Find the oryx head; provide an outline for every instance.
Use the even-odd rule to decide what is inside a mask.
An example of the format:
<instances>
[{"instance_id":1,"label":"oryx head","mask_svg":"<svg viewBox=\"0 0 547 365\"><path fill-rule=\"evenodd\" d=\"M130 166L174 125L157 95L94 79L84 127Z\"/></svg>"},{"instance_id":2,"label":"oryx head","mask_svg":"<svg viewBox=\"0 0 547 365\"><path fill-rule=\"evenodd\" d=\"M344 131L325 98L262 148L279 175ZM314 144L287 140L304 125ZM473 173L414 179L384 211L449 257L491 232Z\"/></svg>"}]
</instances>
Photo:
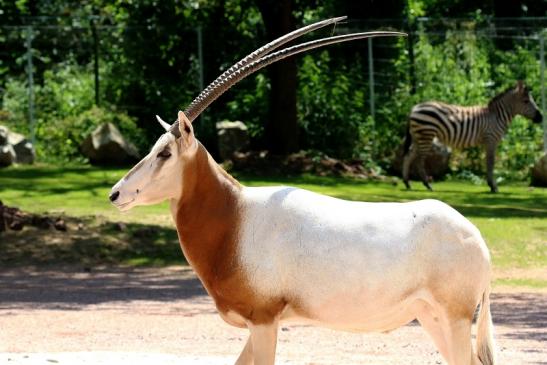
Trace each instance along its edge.
<instances>
[{"instance_id":1,"label":"oryx head","mask_svg":"<svg viewBox=\"0 0 547 365\"><path fill-rule=\"evenodd\" d=\"M519 80L516 85L514 89L514 110L515 114L521 115L531 120L535 123L541 123L543 119L542 115L537 105L534 100L529 87L524 84L524 82Z\"/></svg>"},{"instance_id":2,"label":"oryx head","mask_svg":"<svg viewBox=\"0 0 547 365\"><path fill-rule=\"evenodd\" d=\"M178 130L172 133L172 126L156 116L157 120L166 132L161 135L149 153L136 165L113 187L109 198L112 203L121 210L127 210L137 205L146 205L158 203L167 199L178 199L181 193L182 175L182 164L194 155L198 145L191 123L181 110L179 111L176 126Z\"/></svg>"},{"instance_id":3,"label":"oryx head","mask_svg":"<svg viewBox=\"0 0 547 365\"><path fill-rule=\"evenodd\" d=\"M145 157L124 176L112 189L110 199L115 206L122 210L127 210L137 205L152 204L168 199L178 199L182 191L182 165L194 156L198 147L198 143L193 132L192 123L211 103L232 86L247 76L268 65L282 59L307 50L331 44L371 37L401 35L406 34L397 32L378 32L358 33L335 36L312 41L289 47L270 54L275 49L288 42L302 35L319 28L341 21L347 17L338 17L318 22L294 31L283 36L256 50L232 66L207 87L190 105L184 112L179 112L177 121L171 125L157 118L166 131L157 141L149 154Z\"/></svg>"}]
</instances>

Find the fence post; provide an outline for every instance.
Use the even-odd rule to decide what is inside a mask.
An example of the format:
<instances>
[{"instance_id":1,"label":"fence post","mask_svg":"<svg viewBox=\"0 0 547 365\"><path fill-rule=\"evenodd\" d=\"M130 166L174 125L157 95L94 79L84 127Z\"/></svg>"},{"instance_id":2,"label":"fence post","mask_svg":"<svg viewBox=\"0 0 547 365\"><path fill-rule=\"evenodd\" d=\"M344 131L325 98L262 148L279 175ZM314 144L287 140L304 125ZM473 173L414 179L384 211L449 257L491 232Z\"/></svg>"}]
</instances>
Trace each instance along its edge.
<instances>
[{"instance_id":1,"label":"fence post","mask_svg":"<svg viewBox=\"0 0 547 365\"><path fill-rule=\"evenodd\" d=\"M539 36L540 38L540 75L541 93L541 97L542 113L547 113L546 107L545 84L545 80L544 76L545 70L545 54L544 50L545 46L544 47L545 39L544 32L540 32ZM544 151L547 151L547 118L544 116L543 125L543 147Z\"/></svg>"},{"instance_id":2,"label":"fence post","mask_svg":"<svg viewBox=\"0 0 547 365\"><path fill-rule=\"evenodd\" d=\"M407 45L408 49L409 63L409 68L411 88L410 93L415 95L416 91L416 76L415 67L414 44L414 33L413 29L414 23L409 17L407 17L408 31Z\"/></svg>"},{"instance_id":3,"label":"fence post","mask_svg":"<svg viewBox=\"0 0 547 365\"><path fill-rule=\"evenodd\" d=\"M373 124L375 121L375 103L374 99L375 95L374 86L374 74L373 55L372 38L368 38L368 61L369 83L369 94L370 111L372 118Z\"/></svg>"},{"instance_id":4,"label":"fence post","mask_svg":"<svg viewBox=\"0 0 547 365\"><path fill-rule=\"evenodd\" d=\"M97 29L94 17L91 17L90 22L94 45L94 64L95 98L95 105L98 107L100 104L100 100L99 67L99 55L98 57L99 49L99 42Z\"/></svg>"},{"instance_id":5,"label":"fence post","mask_svg":"<svg viewBox=\"0 0 547 365\"><path fill-rule=\"evenodd\" d=\"M35 128L34 105L33 76L32 44L33 33L33 29L31 25L26 27L26 43L25 41L26 49L27 68L28 84L28 112L31 142L35 149L35 144L36 140L35 135Z\"/></svg>"}]
</instances>

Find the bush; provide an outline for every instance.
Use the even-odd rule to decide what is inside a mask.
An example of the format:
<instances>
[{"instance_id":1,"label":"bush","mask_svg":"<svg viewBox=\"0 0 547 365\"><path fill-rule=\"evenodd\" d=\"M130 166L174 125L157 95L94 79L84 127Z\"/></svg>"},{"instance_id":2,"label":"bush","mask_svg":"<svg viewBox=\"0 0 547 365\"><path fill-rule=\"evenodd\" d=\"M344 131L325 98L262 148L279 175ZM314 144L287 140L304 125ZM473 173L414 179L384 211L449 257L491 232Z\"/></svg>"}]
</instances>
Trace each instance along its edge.
<instances>
[{"instance_id":1,"label":"bush","mask_svg":"<svg viewBox=\"0 0 547 365\"><path fill-rule=\"evenodd\" d=\"M354 87L355 83L359 83L362 77L360 72L356 72L350 67L340 67L334 70L329 67L329 54L326 50L319 55L308 55L304 57L299 72L298 109L298 115L301 131L300 135L303 148L318 150L328 154L344 158L353 157L360 154L371 137L363 134L368 129L363 127L363 123L367 121L364 111L364 94L361 87Z\"/></svg>"},{"instance_id":2,"label":"bush","mask_svg":"<svg viewBox=\"0 0 547 365\"><path fill-rule=\"evenodd\" d=\"M58 120L78 114L92 107L94 103L94 83L92 73L86 68L69 61L59 65L54 69L45 71L43 75L43 84L34 84L34 105L35 121L37 125L54 123ZM25 133L29 131L28 123L22 121L28 121L28 85L26 79L12 79L7 82L2 100L4 108L10 115L10 127Z\"/></svg>"},{"instance_id":3,"label":"bush","mask_svg":"<svg viewBox=\"0 0 547 365\"><path fill-rule=\"evenodd\" d=\"M43 84L34 86L35 104L35 119L36 151L38 160L45 162L61 163L74 162L87 162L79 150L79 146L86 136L101 123L110 122L117 126L120 131L141 150L145 149L146 143L142 131L138 129L135 121L126 114L122 112L94 107L94 85L92 73L87 67L75 65L71 60L54 69L45 71L43 77ZM28 123L28 90L26 81L12 79L7 82L3 97L3 123L13 130L29 136L30 130Z\"/></svg>"},{"instance_id":4,"label":"bush","mask_svg":"<svg viewBox=\"0 0 547 365\"><path fill-rule=\"evenodd\" d=\"M37 131L37 137L40 142L37 151L44 161L51 162L68 162L72 161L81 162L87 162L80 152L80 146L84 139L100 124L109 122L115 125L126 138L137 146L140 151L145 150L147 144L143 132L138 128L134 120L125 113L116 111L112 111L96 107L92 108L80 114L63 119L54 124L41 124Z\"/></svg>"}]
</instances>

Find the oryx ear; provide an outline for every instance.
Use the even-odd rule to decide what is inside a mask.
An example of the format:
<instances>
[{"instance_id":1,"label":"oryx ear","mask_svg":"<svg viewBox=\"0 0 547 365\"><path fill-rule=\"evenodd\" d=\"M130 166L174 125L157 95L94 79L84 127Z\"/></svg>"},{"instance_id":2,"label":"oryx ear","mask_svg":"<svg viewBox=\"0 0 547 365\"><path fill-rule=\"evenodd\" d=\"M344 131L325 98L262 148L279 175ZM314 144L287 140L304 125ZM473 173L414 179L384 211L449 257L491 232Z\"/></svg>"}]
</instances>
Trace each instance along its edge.
<instances>
[{"instance_id":1,"label":"oryx ear","mask_svg":"<svg viewBox=\"0 0 547 365\"><path fill-rule=\"evenodd\" d=\"M195 138L193 129L192 124L190 121L182 111L179 111L178 113L179 131L181 135L181 139L189 146L193 144Z\"/></svg>"},{"instance_id":2,"label":"oryx ear","mask_svg":"<svg viewBox=\"0 0 547 365\"><path fill-rule=\"evenodd\" d=\"M160 125L167 131L169 131L171 127L168 123L164 121L157 115L156 114L156 118Z\"/></svg>"}]
</instances>

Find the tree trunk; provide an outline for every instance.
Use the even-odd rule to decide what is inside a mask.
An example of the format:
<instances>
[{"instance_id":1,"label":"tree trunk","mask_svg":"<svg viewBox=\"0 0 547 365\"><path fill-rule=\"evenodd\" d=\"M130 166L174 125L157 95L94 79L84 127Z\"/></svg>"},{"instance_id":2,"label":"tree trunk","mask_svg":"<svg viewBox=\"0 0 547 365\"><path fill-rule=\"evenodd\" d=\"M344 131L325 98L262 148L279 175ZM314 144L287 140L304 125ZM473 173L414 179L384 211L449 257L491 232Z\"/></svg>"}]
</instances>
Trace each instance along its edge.
<instances>
[{"instance_id":1,"label":"tree trunk","mask_svg":"<svg viewBox=\"0 0 547 365\"><path fill-rule=\"evenodd\" d=\"M296 59L292 58L272 64L267 69L271 83L269 111L265 127L265 147L271 152L277 154L287 154L298 150L298 131L296 101L297 83L297 70ZM292 11L293 7L292 0L260 0L255 2L262 16L268 40L272 40L295 29L295 23Z\"/></svg>"}]
</instances>

